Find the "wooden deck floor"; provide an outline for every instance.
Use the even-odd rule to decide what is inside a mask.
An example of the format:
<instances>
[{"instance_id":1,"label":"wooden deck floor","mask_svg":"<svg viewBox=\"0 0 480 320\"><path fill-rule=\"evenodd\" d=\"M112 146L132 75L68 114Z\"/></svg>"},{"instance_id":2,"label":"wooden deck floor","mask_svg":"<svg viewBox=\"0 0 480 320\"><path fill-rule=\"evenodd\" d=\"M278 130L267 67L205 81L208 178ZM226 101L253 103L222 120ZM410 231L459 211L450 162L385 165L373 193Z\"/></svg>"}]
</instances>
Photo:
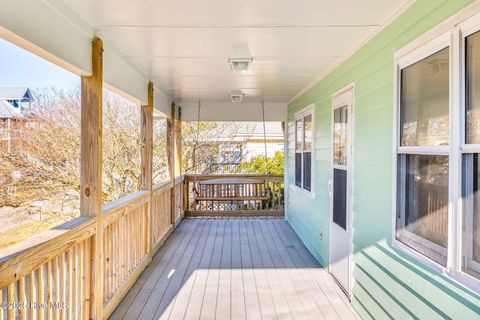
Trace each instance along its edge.
<instances>
[{"instance_id":1,"label":"wooden deck floor","mask_svg":"<svg viewBox=\"0 0 480 320\"><path fill-rule=\"evenodd\" d=\"M318 265L286 221L279 219L253 218L249 219L226 219L201 218L184 220L153 260L112 315L111 319L295 319L359 319L347 299L327 272Z\"/></svg>"}]
</instances>

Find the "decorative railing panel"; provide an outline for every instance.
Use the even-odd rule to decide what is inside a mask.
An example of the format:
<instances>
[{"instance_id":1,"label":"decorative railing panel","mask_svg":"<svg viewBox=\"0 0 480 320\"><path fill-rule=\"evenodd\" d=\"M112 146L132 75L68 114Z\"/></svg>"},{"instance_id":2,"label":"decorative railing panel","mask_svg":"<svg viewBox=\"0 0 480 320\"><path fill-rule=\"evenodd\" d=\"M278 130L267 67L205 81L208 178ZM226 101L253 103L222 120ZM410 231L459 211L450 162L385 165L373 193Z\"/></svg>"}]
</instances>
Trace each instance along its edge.
<instances>
[{"instance_id":1,"label":"decorative railing panel","mask_svg":"<svg viewBox=\"0 0 480 320\"><path fill-rule=\"evenodd\" d=\"M152 213L152 222L151 226L152 230L152 246L156 248L163 243L164 237L172 228L172 202L173 182L168 182L167 184L163 184L158 186L154 188L152 195L152 204L153 208Z\"/></svg>"},{"instance_id":2,"label":"decorative railing panel","mask_svg":"<svg viewBox=\"0 0 480 320\"><path fill-rule=\"evenodd\" d=\"M147 192L140 192L136 197L116 206L104 216L103 224L104 280L104 293L103 295L104 303L108 303L119 289L142 264L147 257L149 250L149 216L150 194Z\"/></svg>"}]
</instances>

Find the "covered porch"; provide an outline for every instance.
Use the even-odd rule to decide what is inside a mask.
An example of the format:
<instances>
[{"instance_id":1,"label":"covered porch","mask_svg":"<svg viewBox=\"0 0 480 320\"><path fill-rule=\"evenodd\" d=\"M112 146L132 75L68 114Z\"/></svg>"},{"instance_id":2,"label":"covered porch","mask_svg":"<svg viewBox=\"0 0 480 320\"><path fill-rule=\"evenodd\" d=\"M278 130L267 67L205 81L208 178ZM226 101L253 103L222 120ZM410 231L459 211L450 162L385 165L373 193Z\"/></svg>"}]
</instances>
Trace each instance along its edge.
<instances>
[{"instance_id":1,"label":"covered porch","mask_svg":"<svg viewBox=\"0 0 480 320\"><path fill-rule=\"evenodd\" d=\"M480 315L480 130L472 130L473 144L465 134L480 125L480 0L378 0L344 1L321 0L167 1L141 0L4 0L0 12L0 38L78 77L78 122L73 135L75 154L71 160L74 179L67 191L73 191L79 212L70 220L3 249L0 253L0 319L319 319L478 319ZM251 140L267 154L265 124L271 121L281 125L282 169L272 175L265 159L265 172L249 174L228 162L211 163L211 167L227 168L234 173L213 175L197 171L196 150L198 139L190 138L196 147L188 153L182 131L187 122L208 123L217 122L263 122L263 136ZM131 117L121 108L104 109L105 88L129 102L138 113L129 140L134 161L125 161L126 172L134 166L137 170L130 189L119 183L124 193L114 198L104 198L105 180L114 181L114 168L119 162L116 152L105 162L106 130L118 127L115 121L105 126L105 115L119 110L114 120ZM44 166L52 172L68 165L62 154L53 164ZM160 119L165 122L163 137L156 137L155 124ZM110 148L116 150L122 139L112 135ZM19 151L19 159L30 158L34 165L42 161ZM164 158L157 157L161 145Z\"/></svg>"},{"instance_id":2,"label":"covered porch","mask_svg":"<svg viewBox=\"0 0 480 320\"><path fill-rule=\"evenodd\" d=\"M369 11L356 2L351 9L362 11L365 16L354 16L335 4L323 11L323 4L312 0L299 7L287 1L247 2L241 9L242 18L225 2L211 1L200 7L188 1L173 6L147 1L37 1L21 0L2 3L0 37L81 77L80 212L81 216L4 250L0 258L0 303L8 307L0 309L0 319L195 319L260 319L281 318L310 319L357 319L348 297L307 249L285 219L286 189L284 176L270 174L214 176L185 174L182 170L182 121L287 121L288 103L298 97L335 64L340 64L357 45L381 27L383 20L400 10L409 1L369 1ZM103 205L102 200L102 88L108 88L141 107L141 167L140 190ZM152 147L154 118L160 115L167 119L166 147L169 178L155 185L152 178ZM284 128L285 152L292 140L291 128ZM200 13L195 15L183 9L192 4ZM324 46L317 38L327 41L338 39L333 46Z\"/></svg>"}]
</instances>

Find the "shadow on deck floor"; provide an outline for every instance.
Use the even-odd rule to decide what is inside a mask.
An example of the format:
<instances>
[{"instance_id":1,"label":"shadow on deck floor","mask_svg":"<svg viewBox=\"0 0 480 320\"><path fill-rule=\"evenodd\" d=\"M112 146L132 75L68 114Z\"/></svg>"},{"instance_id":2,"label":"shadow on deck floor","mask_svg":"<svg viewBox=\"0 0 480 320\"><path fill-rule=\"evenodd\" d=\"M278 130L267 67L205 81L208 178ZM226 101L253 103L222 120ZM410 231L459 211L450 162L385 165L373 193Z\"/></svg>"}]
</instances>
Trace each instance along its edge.
<instances>
[{"instance_id":1,"label":"shadow on deck floor","mask_svg":"<svg viewBox=\"0 0 480 320\"><path fill-rule=\"evenodd\" d=\"M253 218L248 219L222 218L184 219L174 233L158 253L111 316L111 319L274 319L357 319L358 317L345 296L324 269L315 261L287 222L281 219Z\"/></svg>"}]
</instances>

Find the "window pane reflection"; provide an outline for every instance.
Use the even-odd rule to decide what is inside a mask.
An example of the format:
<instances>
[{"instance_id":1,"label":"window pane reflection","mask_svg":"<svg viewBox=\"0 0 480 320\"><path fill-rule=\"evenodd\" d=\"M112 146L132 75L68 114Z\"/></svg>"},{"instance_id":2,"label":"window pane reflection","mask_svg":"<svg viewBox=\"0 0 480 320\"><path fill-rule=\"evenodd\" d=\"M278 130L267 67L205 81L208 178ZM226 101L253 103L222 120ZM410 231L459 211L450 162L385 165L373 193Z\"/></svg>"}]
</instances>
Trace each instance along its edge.
<instances>
[{"instance_id":1,"label":"window pane reflection","mask_svg":"<svg viewBox=\"0 0 480 320\"><path fill-rule=\"evenodd\" d=\"M473 144L480 144L480 62L480 32L478 32L466 38L466 143Z\"/></svg>"},{"instance_id":2,"label":"window pane reflection","mask_svg":"<svg viewBox=\"0 0 480 320\"><path fill-rule=\"evenodd\" d=\"M401 146L425 146L444 145L449 144L449 49L446 48L412 65L401 70Z\"/></svg>"},{"instance_id":3,"label":"window pane reflection","mask_svg":"<svg viewBox=\"0 0 480 320\"><path fill-rule=\"evenodd\" d=\"M442 265L446 265L447 257L448 211L448 156L428 155L399 155L398 166L398 200L396 232L397 239L412 248Z\"/></svg>"},{"instance_id":4,"label":"window pane reflection","mask_svg":"<svg viewBox=\"0 0 480 320\"><path fill-rule=\"evenodd\" d=\"M345 107L338 108L334 110L334 164L339 165L347 165L347 153L346 155L347 146L348 124L347 126L348 118L348 106L343 106Z\"/></svg>"},{"instance_id":5,"label":"window pane reflection","mask_svg":"<svg viewBox=\"0 0 480 320\"><path fill-rule=\"evenodd\" d=\"M312 115L307 115L309 116L304 117L304 150L306 151L310 151L312 147Z\"/></svg>"},{"instance_id":6,"label":"window pane reflection","mask_svg":"<svg viewBox=\"0 0 480 320\"><path fill-rule=\"evenodd\" d=\"M480 207L480 198L479 189L480 185L479 164L479 154L470 154L464 155L463 162L463 190L464 206L462 232L463 239L462 248L463 259L462 260L462 270L474 277L480 280L480 215L479 211Z\"/></svg>"},{"instance_id":7,"label":"window pane reflection","mask_svg":"<svg viewBox=\"0 0 480 320\"><path fill-rule=\"evenodd\" d=\"M296 145L295 149L297 152L302 150L302 143L303 129L302 120L296 120Z\"/></svg>"}]
</instances>

